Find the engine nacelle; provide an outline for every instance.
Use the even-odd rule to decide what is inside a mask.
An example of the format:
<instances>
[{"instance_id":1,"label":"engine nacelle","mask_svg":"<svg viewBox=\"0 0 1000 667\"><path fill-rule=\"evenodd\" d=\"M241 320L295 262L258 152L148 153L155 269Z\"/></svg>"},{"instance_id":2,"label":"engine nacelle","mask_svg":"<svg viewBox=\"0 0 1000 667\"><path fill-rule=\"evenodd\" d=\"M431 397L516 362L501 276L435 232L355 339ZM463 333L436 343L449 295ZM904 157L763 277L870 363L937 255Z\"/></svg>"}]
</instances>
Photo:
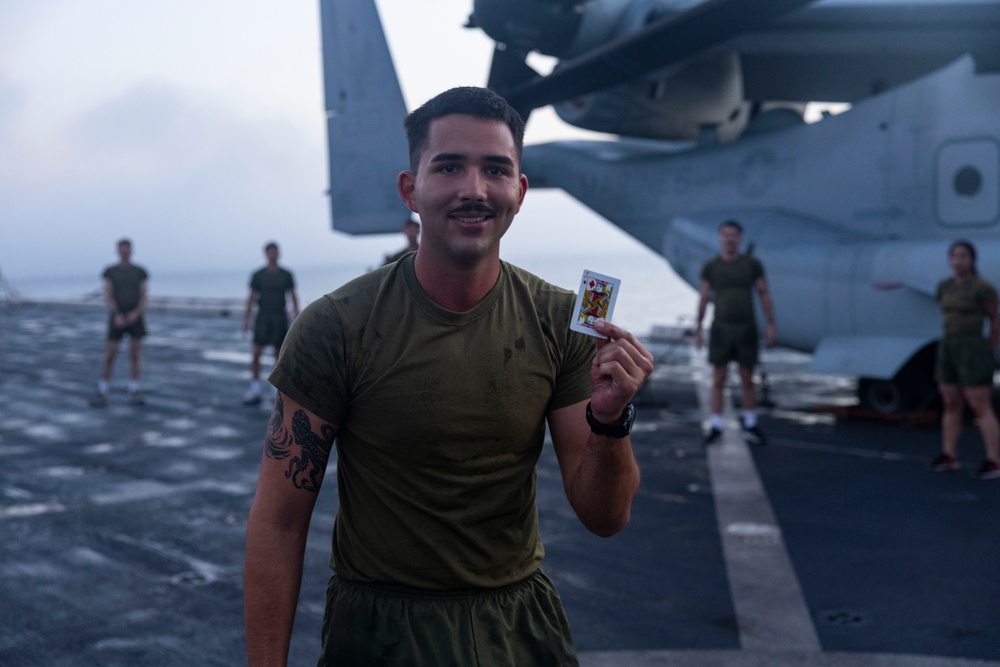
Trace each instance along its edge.
<instances>
[{"instance_id":1,"label":"engine nacelle","mask_svg":"<svg viewBox=\"0 0 1000 667\"><path fill-rule=\"evenodd\" d=\"M562 102L554 106L558 115L569 124L586 129L632 137L686 141L702 138L709 132L718 142L736 138L748 123L749 107L743 100L742 77L739 59L735 54L722 54L696 60L685 65L645 75L639 79L613 88ZM472 22L512 53L525 54L534 51L565 60L593 51L614 40L636 33L651 23L692 6L692 0L475 0Z\"/></svg>"},{"instance_id":2,"label":"engine nacelle","mask_svg":"<svg viewBox=\"0 0 1000 667\"><path fill-rule=\"evenodd\" d=\"M681 141L702 140L707 132L717 141L724 142L737 138L746 126L750 109L743 96L740 62L737 54L723 54L694 61L680 69L654 75L604 91L583 96L554 105L556 112L566 122L585 129L633 137Z\"/></svg>"},{"instance_id":3,"label":"engine nacelle","mask_svg":"<svg viewBox=\"0 0 1000 667\"><path fill-rule=\"evenodd\" d=\"M520 52L527 53L533 51L559 58L570 58L598 47L617 38L638 31L651 21L680 10L679 6L691 4L690 0L474 0L473 22L494 40Z\"/></svg>"},{"instance_id":4,"label":"engine nacelle","mask_svg":"<svg viewBox=\"0 0 1000 667\"><path fill-rule=\"evenodd\" d=\"M489 37L511 49L525 53L536 51L561 58L577 35L584 16L580 1L574 0L475 0L473 7L472 23L482 29Z\"/></svg>"}]
</instances>

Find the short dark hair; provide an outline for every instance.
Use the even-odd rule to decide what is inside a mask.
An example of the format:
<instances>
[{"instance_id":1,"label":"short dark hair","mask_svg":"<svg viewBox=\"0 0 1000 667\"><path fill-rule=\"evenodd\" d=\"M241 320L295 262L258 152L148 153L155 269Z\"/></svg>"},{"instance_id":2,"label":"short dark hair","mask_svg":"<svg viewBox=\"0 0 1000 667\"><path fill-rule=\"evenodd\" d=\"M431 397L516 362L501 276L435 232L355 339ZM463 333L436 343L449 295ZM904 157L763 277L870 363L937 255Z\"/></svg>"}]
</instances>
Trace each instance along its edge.
<instances>
[{"instance_id":1,"label":"short dark hair","mask_svg":"<svg viewBox=\"0 0 1000 667\"><path fill-rule=\"evenodd\" d=\"M272 241L267 243L264 247L265 252L272 248L273 248L278 251L278 244Z\"/></svg>"},{"instance_id":2,"label":"short dark hair","mask_svg":"<svg viewBox=\"0 0 1000 667\"><path fill-rule=\"evenodd\" d=\"M117 241L116 247L120 247L122 245L126 245L130 247L132 246L132 243L130 239L126 237L123 237Z\"/></svg>"},{"instance_id":3,"label":"short dark hair","mask_svg":"<svg viewBox=\"0 0 1000 667\"><path fill-rule=\"evenodd\" d=\"M466 115L481 119L502 121L508 126L514 139L519 169L522 156L525 124L519 113L502 97L489 89L477 87L456 87L439 94L409 114L404 122L409 148L410 171L417 172L422 152L426 146L431 122L444 116L455 114Z\"/></svg>"},{"instance_id":4,"label":"short dark hair","mask_svg":"<svg viewBox=\"0 0 1000 667\"><path fill-rule=\"evenodd\" d=\"M730 227L735 228L738 233L743 234L743 228L741 224L735 220L729 219L724 221L720 224L718 228L720 232L726 227Z\"/></svg>"}]
</instances>

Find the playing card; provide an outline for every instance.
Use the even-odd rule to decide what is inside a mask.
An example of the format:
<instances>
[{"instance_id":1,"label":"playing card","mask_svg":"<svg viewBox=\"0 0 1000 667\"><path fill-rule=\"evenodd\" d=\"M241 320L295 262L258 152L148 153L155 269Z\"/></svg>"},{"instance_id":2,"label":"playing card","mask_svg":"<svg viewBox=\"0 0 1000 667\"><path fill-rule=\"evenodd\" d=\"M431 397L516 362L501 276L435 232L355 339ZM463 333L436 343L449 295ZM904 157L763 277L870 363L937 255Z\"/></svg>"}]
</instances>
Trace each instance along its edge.
<instances>
[{"instance_id":1,"label":"playing card","mask_svg":"<svg viewBox=\"0 0 1000 667\"><path fill-rule=\"evenodd\" d=\"M610 320L612 316L621 281L619 279L603 275L589 270L584 270L575 306L572 315L569 329L596 337L607 338L594 330L594 323L599 320Z\"/></svg>"}]
</instances>

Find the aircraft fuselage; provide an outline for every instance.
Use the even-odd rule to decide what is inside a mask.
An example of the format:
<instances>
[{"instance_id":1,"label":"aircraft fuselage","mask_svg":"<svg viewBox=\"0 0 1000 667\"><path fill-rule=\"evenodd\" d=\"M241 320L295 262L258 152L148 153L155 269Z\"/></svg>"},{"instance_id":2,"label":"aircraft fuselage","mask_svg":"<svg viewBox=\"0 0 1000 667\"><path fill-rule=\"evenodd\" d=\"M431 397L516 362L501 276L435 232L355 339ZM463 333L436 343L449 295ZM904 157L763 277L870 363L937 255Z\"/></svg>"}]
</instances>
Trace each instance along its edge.
<instances>
[{"instance_id":1,"label":"aircraft fuselage","mask_svg":"<svg viewBox=\"0 0 1000 667\"><path fill-rule=\"evenodd\" d=\"M527 148L524 167L532 183L559 186L661 254L684 280L697 287L702 263L718 252L717 226L730 217L743 223L745 241L764 262L778 315L780 344L816 353L819 369L873 377L892 377L913 354L940 334L940 316L934 300L936 283L949 273L945 251L954 239L967 238L979 246L979 270L991 283L1000 283L1000 89L1000 74L975 74L972 59L965 58L925 78L857 104L851 110L823 121L747 138L729 144L670 151L653 142L584 143L566 142Z\"/></svg>"}]
</instances>

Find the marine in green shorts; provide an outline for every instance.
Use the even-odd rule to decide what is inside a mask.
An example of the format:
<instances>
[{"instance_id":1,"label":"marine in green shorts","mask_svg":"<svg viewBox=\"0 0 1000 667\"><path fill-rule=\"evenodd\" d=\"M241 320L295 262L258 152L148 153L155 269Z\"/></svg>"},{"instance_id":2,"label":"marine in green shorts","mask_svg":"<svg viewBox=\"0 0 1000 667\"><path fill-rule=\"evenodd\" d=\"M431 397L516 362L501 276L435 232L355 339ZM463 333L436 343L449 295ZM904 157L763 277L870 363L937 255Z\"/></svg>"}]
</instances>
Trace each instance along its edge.
<instances>
[{"instance_id":1,"label":"marine in green shorts","mask_svg":"<svg viewBox=\"0 0 1000 667\"><path fill-rule=\"evenodd\" d=\"M772 345L776 339L774 310L765 278L763 264L757 259L740 251L742 240L742 227L737 221L727 220L719 227L721 253L705 264L701 273L698 310L694 340L699 348L702 344L702 323L709 301L714 300L714 315L708 343L708 359L713 368L713 380L710 395L709 428L703 441L709 445L721 437L723 424L722 417L723 393L729 362L738 363L742 390L742 407L741 424L745 440L753 444L764 444L764 438L757 423L756 400L753 381L753 371L759 359L759 339L754 312L753 291L757 292L768 324L766 341Z\"/></svg>"},{"instance_id":2,"label":"marine in green shorts","mask_svg":"<svg viewBox=\"0 0 1000 667\"><path fill-rule=\"evenodd\" d=\"M257 405L262 401L259 377L260 373L260 357L265 347L273 347L276 360L289 327L286 294L292 301L292 318L298 315L299 307L293 274L278 264L280 252L276 243L270 242L264 248L267 265L252 274L244 314L243 331L247 332L250 327L250 319L255 306L257 311L253 329L253 339L251 351L251 379L249 388L243 399L243 405Z\"/></svg>"},{"instance_id":3,"label":"marine in green shorts","mask_svg":"<svg viewBox=\"0 0 1000 667\"><path fill-rule=\"evenodd\" d=\"M147 288L149 275L145 268L133 263L131 259L133 248L130 239L124 238L117 243L119 262L106 268L102 274L105 300L109 313L107 334L96 394L90 400L91 407L105 407L108 402L109 384L115 360L121 340L127 335L130 339L129 352L131 375L128 386L130 401L133 405L145 405L145 397L141 390L142 342L147 333L144 316L147 304Z\"/></svg>"},{"instance_id":4,"label":"marine in green shorts","mask_svg":"<svg viewBox=\"0 0 1000 667\"><path fill-rule=\"evenodd\" d=\"M441 94L413 112L405 121L412 165L396 181L401 199L422 221L419 249L344 285L308 306L292 325L270 380L279 390L265 438L261 469L248 522L244 589L249 665L282 664L287 657L310 518L332 455L339 501L332 535L331 566L335 573L328 590L320 665L389 665L570 667L578 663L560 596L540 568L543 554L536 503L536 465L549 432L569 503L586 529L607 538L626 527L640 477L629 434L635 412L630 400L652 371L652 356L630 332L602 320L595 327L603 339L569 330L575 295L499 259L499 245L523 201L528 182L520 169L524 125L520 115L495 93L481 88L456 88Z\"/></svg>"},{"instance_id":5,"label":"marine in green shorts","mask_svg":"<svg viewBox=\"0 0 1000 667\"><path fill-rule=\"evenodd\" d=\"M942 451L929 465L935 473L959 469L958 448L966 407L971 408L982 437L986 458L975 474L981 479L1000 479L1000 425L993 407L993 376L996 365L996 351L1000 343L1000 318L997 289L980 277L976 267L976 248L969 240L956 240L948 248L948 259L953 275L939 283L935 297L941 308L944 333L937 348L935 373L942 405L941 425L942 435ZM984 334L984 326L988 323L988 339Z\"/></svg>"}]
</instances>

